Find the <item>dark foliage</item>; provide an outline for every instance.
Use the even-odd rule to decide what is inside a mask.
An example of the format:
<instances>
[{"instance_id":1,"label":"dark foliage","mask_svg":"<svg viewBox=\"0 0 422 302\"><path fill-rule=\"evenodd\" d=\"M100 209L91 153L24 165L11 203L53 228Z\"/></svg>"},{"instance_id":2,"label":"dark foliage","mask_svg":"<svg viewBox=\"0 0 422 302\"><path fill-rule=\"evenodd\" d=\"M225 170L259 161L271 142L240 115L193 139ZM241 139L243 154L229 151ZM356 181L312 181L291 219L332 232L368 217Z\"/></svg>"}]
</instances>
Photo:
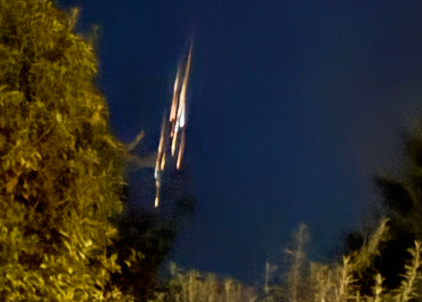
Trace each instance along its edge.
<instances>
[{"instance_id":1,"label":"dark foliage","mask_svg":"<svg viewBox=\"0 0 422 302\"><path fill-rule=\"evenodd\" d=\"M352 232L354 233L350 233L347 237L345 247L345 254L349 254L352 252L359 250L363 245L365 241L365 239L363 235L357 232Z\"/></svg>"},{"instance_id":2,"label":"dark foliage","mask_svg":"<svg viewBox=\"0 0 422 302\"><path fill-rule=\"evenodd\" d=\"M119 232L119 236L109 251L119 255L118 259L118 263L122 268L122 272L113 274L112 276L113 284L117 286L125 293L133 295L137 301L144 301L152 296L157 284L157 272L159 267L165 258L172 249L175 240L178 234L181 230L181 225L193 212L195 201L193 198L183 198L172 203L174 210L164 218L160 211L151 211L135 209L131 209L125 214L115 218L114 223L118 228ZM136 254L136 251L141 251L143 254ZM125 260L132 259L130 263Z\"/></svg>"},{"instance_id":3,"label":"dark foliage","mask_svg":"<svg viewBox=\"0 0 422 302\"><path fill-rule=\"evenodd\" d=\"M398 181L386 178L379 176L375 176L374 180L376 184L379 189L383 199L382 200L385 206L389 209L393 211L402 216L405 216L409 214L413 207L412 199L409 191L405 188L404 184Z\"/></svg>"},{"instance_id":4,"label":"dark foliage","mask_svg":"<svg viewBox=\"0 0 422 302\"><path fill-rule=\"evenodd\" d=\"M373 260L369 268L359 274L363 276L360 286L366 294L370 293L370 288L373 283L373 276L379 272L385 278L384 285L389 289L395 289L399 286L402 279L402 275L405 271L405 264L411 257L407 249L414 247L414 241L422 239L422 134L422 123L414 132L409 134L404 137L404 144L405 148L404 157L406 164L401 171L401 178L376 175L374 178L375 185L379 190L385 216L389 219L389 227L387 239L381 243L378 248L379 254ZM364 237L354 233L349 235L347 239L346 250L349 253L354 250L358 249Z\"/></svg>"}]
</instances>

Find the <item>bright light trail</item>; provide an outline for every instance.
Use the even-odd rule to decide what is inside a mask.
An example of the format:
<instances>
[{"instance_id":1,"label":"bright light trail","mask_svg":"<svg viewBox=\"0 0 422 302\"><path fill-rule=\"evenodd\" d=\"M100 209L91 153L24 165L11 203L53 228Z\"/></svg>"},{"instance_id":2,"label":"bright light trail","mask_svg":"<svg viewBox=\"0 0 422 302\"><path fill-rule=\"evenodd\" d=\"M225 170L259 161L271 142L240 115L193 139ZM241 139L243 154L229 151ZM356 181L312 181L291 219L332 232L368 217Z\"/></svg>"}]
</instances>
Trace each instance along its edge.
<instances>
[{"instance_id":1,"label":"bright light trail","mask_svg":"<svg viewBox=\"0 0 422 302\"><path fill-rule=\"evenodd\" d=\"M191 66L192 50L193 46L193 42L192 40L187 59L183 68L181 64L179 64L174 85L169 118L163 118L162 126L156 161L154 174L156 185L155 207L159 207L160 191L162 180L161 176L165 169L167 162L170 165L174 164L178 171L181 167L185 146L186 116L187 118L186 107L186 97ZM170 153L172 157L166 160L166 155ZM177 154L177 158L173 157Z\"/></svg>"}]
</instances>

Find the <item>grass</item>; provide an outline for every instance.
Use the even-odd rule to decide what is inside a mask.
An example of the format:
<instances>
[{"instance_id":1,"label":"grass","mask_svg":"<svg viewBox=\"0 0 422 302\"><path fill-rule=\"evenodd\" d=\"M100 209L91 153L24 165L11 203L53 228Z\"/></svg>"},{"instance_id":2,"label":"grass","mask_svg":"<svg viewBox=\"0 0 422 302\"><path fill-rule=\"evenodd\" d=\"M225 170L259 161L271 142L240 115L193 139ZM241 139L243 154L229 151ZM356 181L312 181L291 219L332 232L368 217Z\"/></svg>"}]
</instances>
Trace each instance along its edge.
<instances>
[{"instance_id":1,"label":"grass","mask_svg":"<svg viewBox=\"0 0 422 302\"><path fill-rule=\"evenodd\" d=\"M415 241L414 247L407 250L412 257L405 266L405 272L402 276L402 281L399 287L393 290L388 290L384 285L384 279L379 272L374 272L370 281L365 279L362 273L368 269L373 261L379 254L379 247L388 235L387 220L383 220L375 231L366 241L360 249L344 257L341 263L320 263L309 261L305 253L305 247L308 237L306 225L301 225L295 236L294 249L285 251L291 260L289 270L284 273L285 277L281 283L272 282L276 268L267 262L264 283L261 288L250 288L233 279L223 279L213 274L200 272L193 270L185 272L174 264L171 270L172 278L169 282L166 290L156 293L156 298L148 302L280 302L395 302L422 301L421 264L421 245L420 241ZM362 285L364 280L370 284L370 293L362 294Z\"/></svg>"},{"instance_id":2,"label":"grass","mask_svg":"<svg viewBox=\"0 0 422 302\"><path fill-rule=\"evenodd\" d=\"M254 289L243 285L239 282L233 279L229 278L224 279L220 278L214 274L208 273L201 273L195 270L192 270L185 272L172 263L171 268L172 279L170 281L165 291L157 292L155 300L150 300L150 302L165 302L169 301L174 302L254 302L258 300Z\"/></svg>"}]
</instances>

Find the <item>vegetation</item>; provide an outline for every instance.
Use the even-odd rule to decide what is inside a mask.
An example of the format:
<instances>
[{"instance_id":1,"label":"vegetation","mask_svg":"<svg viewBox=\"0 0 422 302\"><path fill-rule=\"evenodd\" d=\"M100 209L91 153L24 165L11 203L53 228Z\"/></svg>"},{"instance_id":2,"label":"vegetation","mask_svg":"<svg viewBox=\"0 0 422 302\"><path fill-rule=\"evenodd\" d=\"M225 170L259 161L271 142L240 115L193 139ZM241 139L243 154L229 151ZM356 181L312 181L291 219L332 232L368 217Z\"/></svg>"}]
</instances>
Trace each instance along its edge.
<instances>
[{"instance_id":1,"label":"vegetation","mask_svg":"<svg viewBox=\"0 0 422 302\"><path fill-rule=\"evenodd\" d=\"M348 236L346 253L341 263L319 263L310 261L306 256L306 247L309 236L306 225L301 225L294 237L293 248L285 251L290 260L290 268L280 272L267 262L264 286L255 289L255 293L243 301L252 301L273 302L278 301L301 302L331 302L358 301L375 302L380 301L387 302L422 301L421 239L422 233L421 225L422 217L422 121L418 128L411 134L406 137L404 157L407 163L398 177L375 175L375 182L380 191L384 207L383 211L386 218L380 221L378 227L371 235L354 233ZM220 292L218 286L213 283L212 279L202 278L187 278L192 273L185 273L184 278L177 277L170 281L166 293L161 293L155 301L191 301L189 297L182 300L174 295L173 282L183 282L179 287L179 294L183 289L196 290L191 296L200 296L205 291L208 297L214 297L214 293ZM214 301L199 297L197 301ZM237 301L234 296L232 301Z\"/></svg>"},{"instance_id":2,"label":"vegetation","mask_svg":"<svg viewBox=\"0 0 422 302\"><path fill-rule=\"evenodd\" d=\"M137 301L144 301L152 296L157 285L158 279L157 272L159 267L173 246L175 239L181 228L180 224L193 209L192 204L195 200L185 199L173 201L175 208L175 212L167 213L169 217L164 217L159 212L153 213L145 211L135 210L128 211L125 215L121 215L114 220L119 230L119 235L110 249L116 252L119 256L117 262L122 268L121 272L112 273L112 278L113 284L121 288L124 292L134 296ZM133 259L129 263L127 259ZM142 254L136 251L142 251Z\"/></svg>"},{"instance_id":3,"label":"vegetation","mask_svg":"<svg viewBox=\"0 0 422 302\"><path fill-rule=\"evenodd\" d=\"M370 237L351 233L348 249L341 263L315 263L306 258L306 248L309 236L306 225L301 225L295 235L292 248L286 251L291 267L277 276L272 266L267 264L264 285L260 288L252 288L237 281L195 271L185 271L172 264L171 279L161 287L156 286L156 270L170 249L180 226L180 218L193 211L193 199L179 199L163 216L129 211L123 216L124 174L126 160L135 161L138 166L147 166L149 162L132 155L109 131L106 102L93 83L97 72L97 62L92 44L88 39L73 33L77 13L76 9L66 12L58 10L51 0L0 0L0 301L147 301L163 302L264 301L320 302L367 301L418 301L422 295L421 275L422 209L422 131L418 129L406 139L407 164L400 177L376 176L375 180L383 197L386 217Z\"/></svg>"},{"instance_id":4,"label":"vegetation","mask_svg":"<svg viewBox=\"0 0 422 302\"><path fill-rule=\"evenodd\" d=\"M388 239L380 252L381 259L378 264L374 264L386 279L386 285L392 289L398 286L402 281L401 275L405 274L404 267L405 262L410 260L410 255L403 251L412 247L415 240L422 241L422 227L421 223L422 219L422 119L418 128L406 136L404 142L404 156L405 162L403 167L398 176L384 175L376 175L375 180L380 190L385 211L390 220L390 235Z\"/></svg>"},{"instance_id":5,"label":"vegetation","mask_svg":"<svg viewBox=\"0 0 422 302\"><path fill-rule=\"evenodd\" d=\"M121 159L121 146L109 131L107 121L108 112L104 99L93 84L97 69L97 63L91 43L73 32L77 9L67 13L60 11L49 1L4 1L0 2L0 242L0 301L102 301L125 298L110 281L110 274L121 270L116 261L118 255L109 253L107 248L118 231L108 219L123 209L120 198L123 181L123 163Z\"/></svg>"},{"instance_id":6,"label":"vegetation","mask_svg":"<svg viewBox=\"0 0 422 302\"><path fill-rule=\"evenodd\" d=\"M172 278L167 287L166 290L156 292L156 298L152 301L159 302L169 301L180 302L249 302L256 301L256 294L253 288L244 286L239 282L233 279L229 278L224 279L220 278L214 274L208 273L207 274L201 273L195 270L185 271L177 266L174 262L170 262L170 270Z\"/></svg>"},{"instance_id":7,"label":"vegetation","mask_svg":"<svg viewBox=\"0 0 422 302\"><path fill-rule=\"evenodd\" d=\"M385 286L385 280L379 272L374 272L370 281L371 287L367 293L362 294L362 289L368 285L364 281L367 270L379 254L380 249L388 238L389 228L387 219L385 219L363 245L360 249L344 257L341 263L319 263L310 261L306 256L304 248L308 237L306 225L301 225L295 236L295 250L288 250L287 254L291 257L290 268L287 272L281 272L277 277L271 269L263 287L254 289L231 279L222 280L212 274L202 274L194 270L185 272L177 268L175 264L171 265L172 278L165 289L156 293L156 298L149 302L167 302L218 301L273 302L279 301L316 302L357 302L361 301L370 302L382 301L391 302L419 301L422 296L421 245L420 241L415 241L413 247L407 250L410 257L405 266L400 285L393 290Z\"/></svg>"},{"instance_id":8,"label":"vegetation","mask_svg":"<svg viewBox=\"0 0 422 302\"><path fill-rule=\"evenodd\" d=\"M179 228L180 219L192 211L193 199L182 199L174 203L175 207L166 219L150 213L122 213L125 185L123 178L127 164L141 168L151 166L151 158L140 158L129 152L142 138L142 132L131 146L124 146L111 135L108 126L108 112L104 98L93 84L97 73L97 64L92 41L72 32L77 18L77 8L67 12L59 11L52 1L20 0L16 1L0 1L0 247L0 301L116 301L145 300L155 287L157 268L171 247Z\"/></svg>"}]
</instances>

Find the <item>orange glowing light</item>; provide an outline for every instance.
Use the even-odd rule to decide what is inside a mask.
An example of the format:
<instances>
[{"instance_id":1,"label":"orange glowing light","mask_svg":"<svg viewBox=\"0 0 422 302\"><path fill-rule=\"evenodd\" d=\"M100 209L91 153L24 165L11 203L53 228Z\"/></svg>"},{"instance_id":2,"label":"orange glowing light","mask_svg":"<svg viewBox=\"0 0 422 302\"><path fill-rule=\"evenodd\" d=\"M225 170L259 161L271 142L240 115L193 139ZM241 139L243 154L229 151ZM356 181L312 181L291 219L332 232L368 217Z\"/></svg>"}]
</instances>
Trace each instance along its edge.
<instances>
[{"instance_id":1,"label":"orange glowing light","mask_svg":"<svg viewBox=\"0 0 422 302\"><path fill-rule=\"evenodd\" d=\"M161 175L167 165L174 165L178 171L181 167L185 147L186 135L186 119L187 115L186 110L186 100L192 56L193 42L192 40L189 50L188 56L185 63L184 68L179 64L174 84L170 112L168 119L164 118L163 119L155 167L154 175L156 182L156 188L155 207L159 206L160 199ZM169 152L173 158L177 152L176 163L174 159L168 161L166 157Z\"/></svg>"}]
</instances>

